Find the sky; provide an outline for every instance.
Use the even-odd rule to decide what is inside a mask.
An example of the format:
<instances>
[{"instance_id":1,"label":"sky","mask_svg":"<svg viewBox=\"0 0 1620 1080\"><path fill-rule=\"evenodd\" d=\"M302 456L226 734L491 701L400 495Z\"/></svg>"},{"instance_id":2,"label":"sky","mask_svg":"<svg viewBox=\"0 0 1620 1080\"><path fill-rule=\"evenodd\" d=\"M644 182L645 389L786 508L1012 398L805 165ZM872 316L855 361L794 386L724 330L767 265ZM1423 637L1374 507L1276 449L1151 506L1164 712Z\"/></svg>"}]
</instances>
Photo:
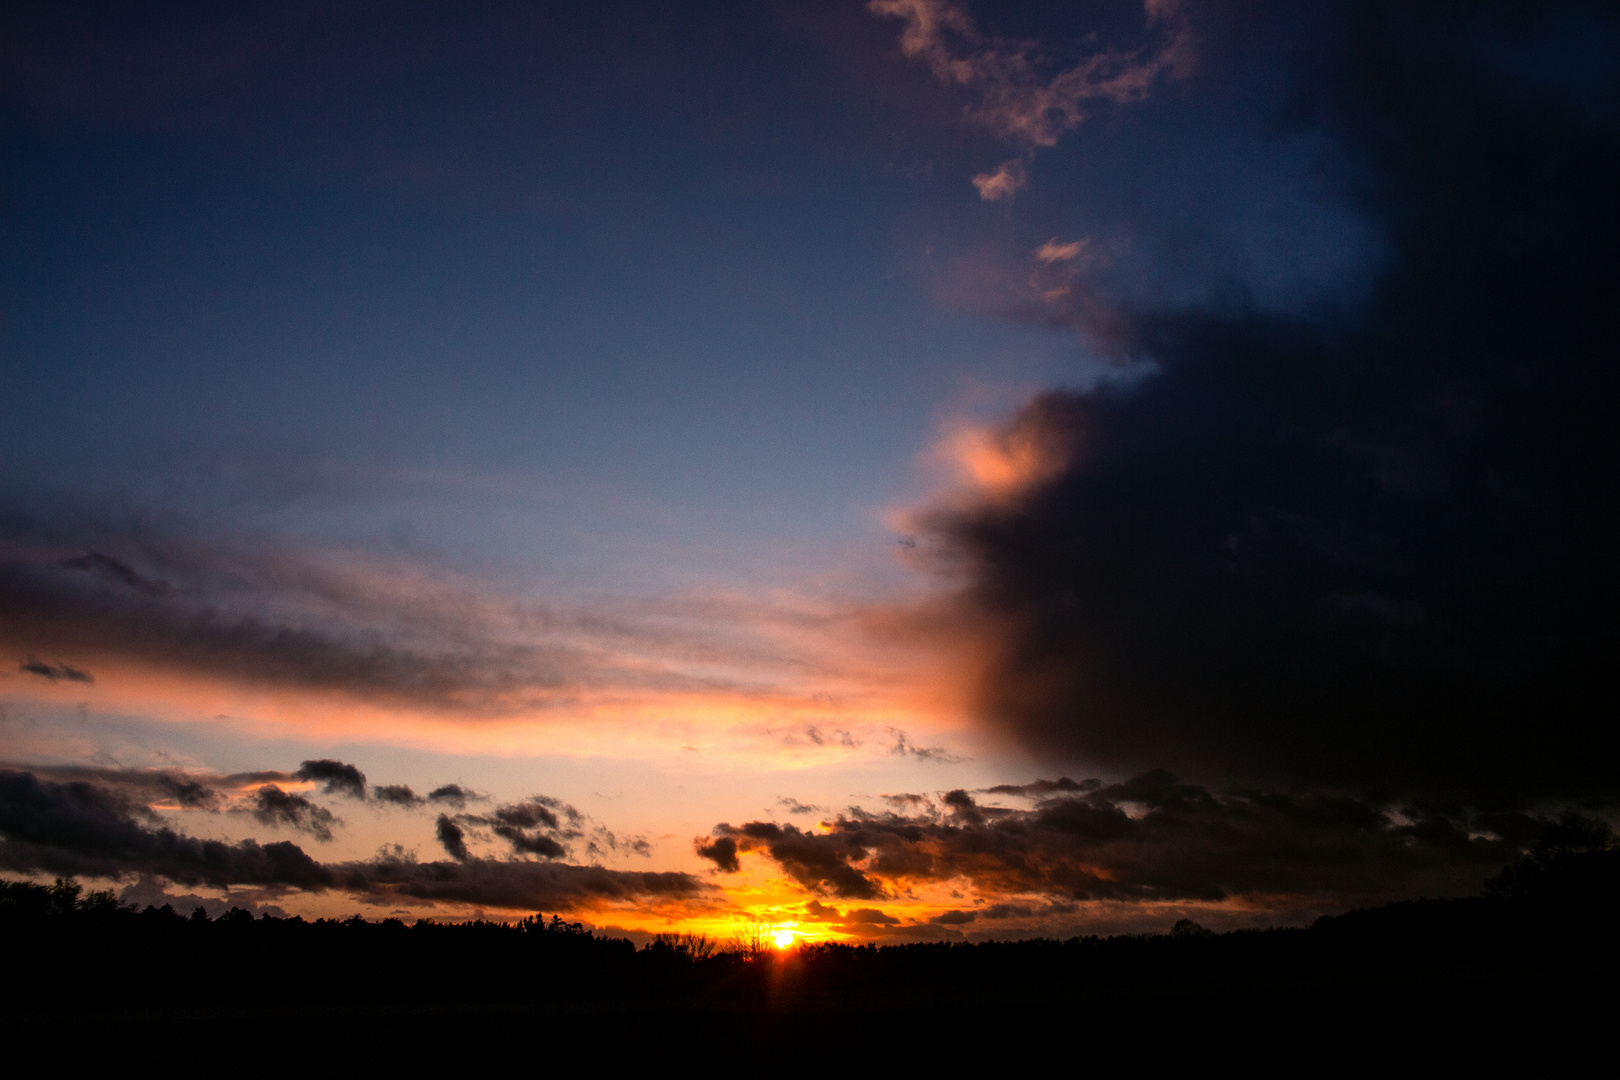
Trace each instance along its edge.
<instances>
[{"instance_id":1,"label":"sky","mask_svg":"<svg viewBox=\"0 0 1620 1080\"><path fill-rule=\"evenodd\" d=\"M1620 16L1599 5L851 2L734 4L12 4L0 21L0 870L43 880L70 873L141 905L451 919L559 912L614 933L732 932L763 921L811 941L948 940L1290 924L1391 898L1470 894L1560 813L1614 814L1615 774L1616 291Z\"/></svg>"}]
</instances>

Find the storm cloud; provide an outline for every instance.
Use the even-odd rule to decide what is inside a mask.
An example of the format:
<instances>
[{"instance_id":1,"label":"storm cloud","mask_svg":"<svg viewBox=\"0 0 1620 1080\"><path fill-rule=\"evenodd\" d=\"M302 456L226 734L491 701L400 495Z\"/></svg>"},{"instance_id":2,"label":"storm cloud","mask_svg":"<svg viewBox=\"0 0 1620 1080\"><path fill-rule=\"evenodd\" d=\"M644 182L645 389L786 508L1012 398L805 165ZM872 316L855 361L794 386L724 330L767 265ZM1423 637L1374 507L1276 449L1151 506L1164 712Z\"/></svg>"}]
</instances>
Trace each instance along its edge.
<instances>
[{"instance_id":1,"label":"storm cloud","mask_svg":"<svg viewBox=\"0 0 1620 1080\"><path fill-rule=\"evenodd\" d=\"M1613 64L1559 54L1555 43L1591 33L1613 41L1614 13L1589 6L1514 8L1364 4L1326 11L1297 41L1288 110L1276 122L1337 147L1363 174L1348 197L1389 243L1363 301L1277 313L1247 301L1241 281L1198 305L1076 282L1049 292L1048 313L1144 362L1138 379L1040 394L989 439L1008 454L1033 447L1041 460L1012 482L919 515L941 565L962 581L953 632L977 643L974 706L985 723L1049 757L1128 772L1165 766L1192 777L1503 802L1612 793L1617 749L1613 546L1620 504L1620 433L1610 413L1620 379L1617 333L1620 131L1609 103L1620 96ZM1210 37L1206 69L1230 75L1246 52ZM1243 24L1257 42L1269 41L1262 8Z\"/></svg>"}]
</instances>

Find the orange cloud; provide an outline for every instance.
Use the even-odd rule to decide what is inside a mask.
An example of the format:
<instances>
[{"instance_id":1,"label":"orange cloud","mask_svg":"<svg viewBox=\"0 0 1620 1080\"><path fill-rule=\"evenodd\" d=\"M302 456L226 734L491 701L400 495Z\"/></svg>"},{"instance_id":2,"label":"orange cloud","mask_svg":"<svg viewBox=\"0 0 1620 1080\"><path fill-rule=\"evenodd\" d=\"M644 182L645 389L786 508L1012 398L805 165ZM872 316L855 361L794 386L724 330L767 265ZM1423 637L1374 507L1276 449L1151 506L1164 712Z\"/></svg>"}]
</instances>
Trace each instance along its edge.
<instances>
[{"instance_id":1,"label":"orange cloud","mask_svg":"<svg viewBox=\"0 0 1620 1080\"><path fill-rule=\"evenodd\" d=\"M934 456L948 465L978 494L999 497L1015 495L1051 477L1070 461L1075 448L1067 442L1053 439L1047 431L1027 425L988 426L962 423L953 427L935 447Z\"/></svg>"},{"instance_id":2,"label":"orange cloud","mask_svg":"<svg viewBox=\"0 0 1620 1080\"><path fill-rule=\"evenodd\" d=\"M497 753L657 754L695 745L705 754L786 764L831 760L893 727L934 729L942 723L927 646L901 631L889 609L850 599L782 589L752 594L717 589L639 598L525 599L507 585L438 572L408 561L293 548L261 555L175 549L139 565L122 554L80 558L71 542L63 549L11 553L0 562L0 648L19 658L10 672L0 671L0 695L192 722L227 716L235 729L296 732L318 740L369 739Z\"/></svg>"}]
</instances>

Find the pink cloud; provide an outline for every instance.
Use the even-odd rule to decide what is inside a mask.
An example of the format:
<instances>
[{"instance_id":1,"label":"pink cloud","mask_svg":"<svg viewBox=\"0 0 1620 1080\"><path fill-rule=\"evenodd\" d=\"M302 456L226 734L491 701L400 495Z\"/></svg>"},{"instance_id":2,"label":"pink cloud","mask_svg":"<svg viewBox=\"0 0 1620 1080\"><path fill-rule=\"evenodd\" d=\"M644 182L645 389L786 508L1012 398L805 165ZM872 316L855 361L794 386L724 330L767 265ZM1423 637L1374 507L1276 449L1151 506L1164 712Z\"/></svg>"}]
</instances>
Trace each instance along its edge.
<instances>
[{"instance_id":1,"label":"pink cloud","mask_svg":"<svg viewBox=\"0 0 1620 1080\"><path fill-rule=\"evenodd\" d=\"M1028 185L1028 171L1025 162L1018 157L1001 164L996 170L973 176L972 182L984 201L993 202L1010 199Z\"/></svg>"},{"instance_id":2,"label":"pink cloud","mask_svg":"<svg viewBox=\"0 0 1620 1080\"><path fill-rule=\"evenodd\" d=\"M1106 48L1049 77L1044 73L1035 45L987 40L975 27L964 9L950 0L869 0L868 9L878 15L903 20L900 43L902 54L926 62L939 81L976 90L980 98L967 115L1019 148L1022 156L972 179L984 201L1005 201L1028 184L1025 160L1038 149L1056 146L1062 135L1084 122L1094 101L1123 106L1147 99L1157 81L1184 68L1190 53L1189 36L1174 0L1146 0L1146 24L1159 34L1156 42L1129 50Z\"/></svg>"}]
</instances>

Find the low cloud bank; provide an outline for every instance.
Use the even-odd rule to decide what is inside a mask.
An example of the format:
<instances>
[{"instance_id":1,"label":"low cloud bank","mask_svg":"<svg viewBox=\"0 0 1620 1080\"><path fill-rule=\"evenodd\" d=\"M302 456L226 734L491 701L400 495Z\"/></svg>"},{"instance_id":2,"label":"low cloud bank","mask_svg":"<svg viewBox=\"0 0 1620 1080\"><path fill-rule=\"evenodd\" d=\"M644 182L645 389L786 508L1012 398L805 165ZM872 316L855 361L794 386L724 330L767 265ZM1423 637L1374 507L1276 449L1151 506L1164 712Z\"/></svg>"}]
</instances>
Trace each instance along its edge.
<instances>
[{"instance_id":1,"label":"low cloud bank","mask_svg":"<svg viewBox=\"0 0 1620 1080\"><path fill-rule=\"evenodd\" d=\"M725 874L741 870L741 854L756 853L775 861L794 882L818 895L868 901L899 896L912 886L930 883L965 883L987 898L1040 896L1044 901L1213 902L1235 900L1261 908L1348 905L1416 895L1476 894L1484 878L1512 860L1548 823L1520 812L1491 812L1428 804L1386 806L1347 796L1250 790L1219 794L1157 770L1120 784L1058 780L995 789L1035 798L1029 808L984 805L968 791L891 801L902 809L876 814L853 808L813 829L766 821L719 825L695 850Z\"/></svg>"},{"instance_id":2,"label":"low cloud bank","mask_svg":"<svg viewBox=\"0 0 1620 1080\"><path fill-rule=\"evenodd\" d=\"M61 784L9 769L0 773L0 867L16 871L110 877L135 873L156 874L180 884L281 886L321 892L334 886L333 874L296 845L285 841L262 845L251 839L233 843L189 837L161 823L155 814L114 790L79 781Z\"/></svg>"},{"instance_id":3,"label":"low cloud bank","mask_svg":"<svg viewBox=\"0 0 1620 1080\"><path fill-rule=\"evenodd\" d=\"M334 868L343 889L360 898L380 904L406 900L455 903L519 910L569 911L597 902L659 901L693 899L713 891L713 887L691 875L678 872L637 872L553 862L482 859L428 862L383 857L369 862L348 863Z\"/></svg>"},{"instance_id":4,"label":"low cloud bank","mask_svg":"<svg viewBox=\"0 0 1620 1080\"><path fill-rule=\"evenodd\" d=\"M110 784L75 778L60 782L17 769L0 770L0 870L121 879L133 877L152 896L158 879L186 886L207 886L275 897L293 889L314 893L340 891L367 903L440 902L506 909L567 911L596 902L658 902L696 898L713 891L713 886L686 873L623 871L551 861L479 859L466 853L455 862L418 862L400 848L367 861L321 863L292 842L203 840L178 831L142 799L165 800L175 789L211 791L203 784L162 773L68 768L60 771L105 776ZM306 798L267 783L255 792L244 809L260 822L301 829L325 841L336 821L329 812ZM561 807L561 818L539 798L497 810L488 820L515 832L514 851L537 851L549 816L561 828L573 808ZM449 818L439 817L440 837Z\"/></svg>"}]
</instances>

